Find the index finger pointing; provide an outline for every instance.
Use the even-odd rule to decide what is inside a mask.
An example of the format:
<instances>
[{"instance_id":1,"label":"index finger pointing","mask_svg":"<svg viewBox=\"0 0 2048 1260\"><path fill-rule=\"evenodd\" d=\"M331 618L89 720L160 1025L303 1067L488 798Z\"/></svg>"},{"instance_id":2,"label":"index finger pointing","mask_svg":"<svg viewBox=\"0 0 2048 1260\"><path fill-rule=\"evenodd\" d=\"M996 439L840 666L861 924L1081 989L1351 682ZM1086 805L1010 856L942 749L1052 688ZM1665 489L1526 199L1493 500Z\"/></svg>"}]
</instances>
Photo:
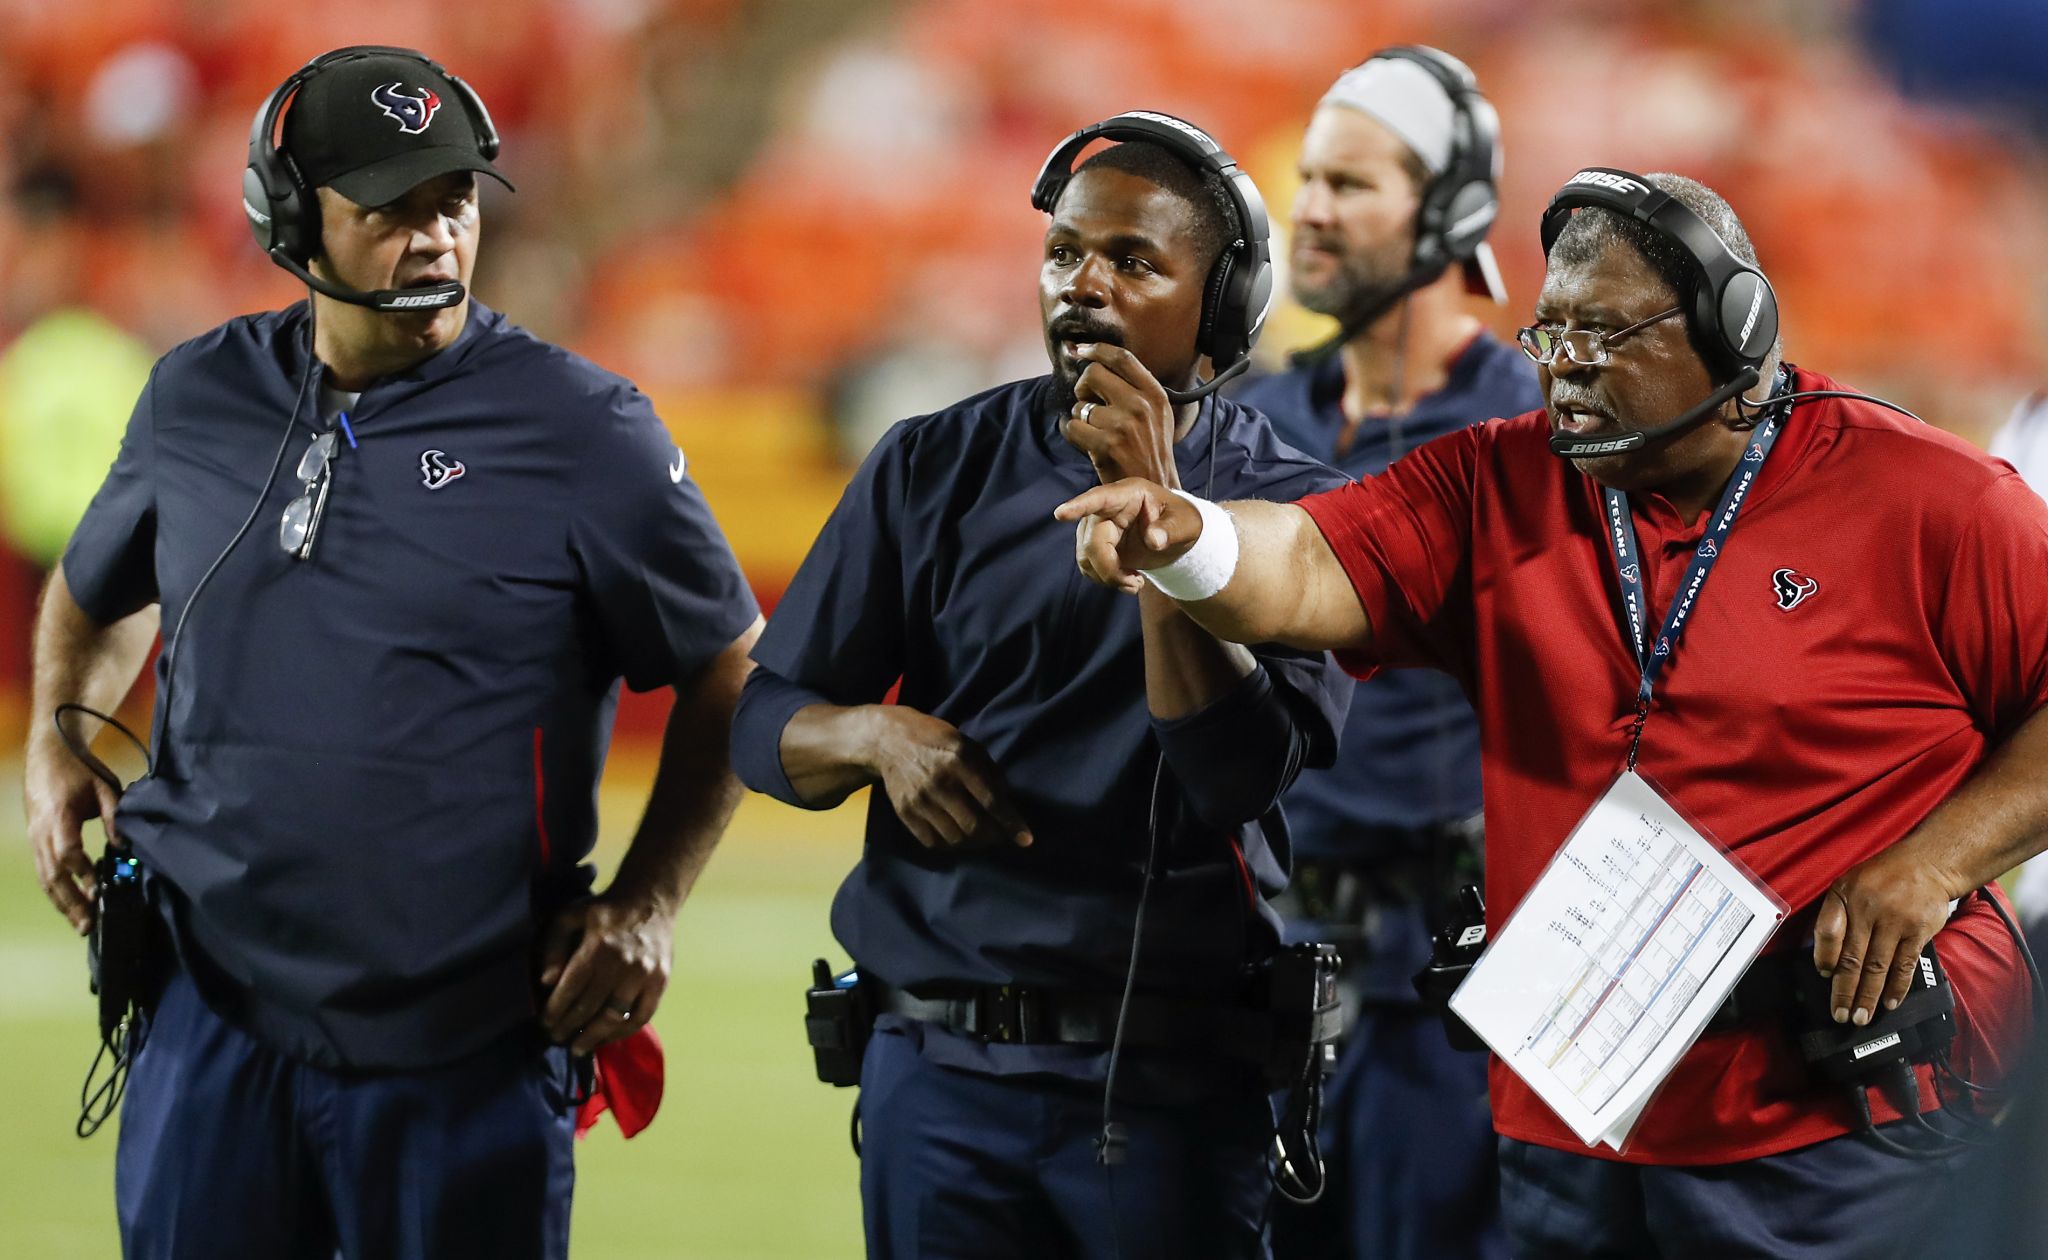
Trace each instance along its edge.
<instances>
[{"instance_id":1,"label":"index finger pointing","mask_svg":"<svg viewBox=\"0 0 2048 1260\"><path fill-rule=\"evenodd\" d=\"M1058 506L1053 513L1055 519L1065 522L1077 521L1089 515L1098 515L1110 520L1129 510L1125 501L1135 493L1128 489L1112 485L1094 487Z\"/></svg>"}]
</instances>

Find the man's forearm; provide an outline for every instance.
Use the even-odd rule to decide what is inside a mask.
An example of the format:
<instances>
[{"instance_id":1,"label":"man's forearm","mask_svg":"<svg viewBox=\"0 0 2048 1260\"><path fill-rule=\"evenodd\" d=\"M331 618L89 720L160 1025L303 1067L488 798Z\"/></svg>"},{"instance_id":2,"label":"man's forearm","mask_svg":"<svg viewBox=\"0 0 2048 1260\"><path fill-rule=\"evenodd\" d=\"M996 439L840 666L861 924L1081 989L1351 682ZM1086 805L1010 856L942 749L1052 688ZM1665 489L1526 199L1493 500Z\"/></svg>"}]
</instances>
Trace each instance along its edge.
<instances>
[{"instance_id":1,"label":"man's forearm","mask_svg":"<svg viewBox=\"0 0 2048 1260\"><path fill-rule=\"evenodd\" d=\"M59 703L72 702L110 713L126 697L147 658L158 629L158 609L153 605L105 627L93 621L73 599L60 566L51 573L40 598L33 643L32 715L28 744L32 750L57 739L46 717Z\"/></svg>"},{"instance_id":2,"label":"man's forearm","mask_svg":"<svg viewBox=\"0 0 2048 1260\"><path fill-rule=\"evenodd\" d=\"M791 788L804 805L818 809L835 805L853 792L878 780L872 753L879 737L879 724L885 720L884 706L872 705L842 706L819 702L800 709L785 725L780 736L779 755Z\"/></svg>"},{"instance_id":3,"label":"man's forearm","mask_svg":"<svg viewBox=\"0 0 2048 1260\"><path fill-rule=\"evenodd\" d=\"M1980 887L2048 848L2048 708L2035 713L1949 798L1899 844L1915 859L1940 872L1954 898Z\"/></svg>"},{"instance_id":4,"label":"man's forearm","mask_svg":"<svg viewBox=\"0 0 2048 1260\"><path fill-rule=\"evenodd\" d=\"M746 657L759 628L759 623L711 663L691 686L679 688L664 734L658 768L646 810L609 890L644 899L672 915L692 888L723 833L744 790L730 767L731 715L751 664Z\"/></svg>"},{"instance_id":5,"label":"man's forearm","mask_svg":"<svg viewBox=\"0 0 2048 1260\"><path fill-rule=\"evenodd\" d=\"M1239 542L1239 557L1229 582L1213 597L1179 605L1188 616L1217 638L1240 644L1276 643L1315 650L1365 646L1372 628L1345 573L1312 519L1298 506L1257 501L1235 501L1225 505L1234 522Z\"/></svg>"},{"instance_id":6,"label":"man's forearm","mask_svg":"<svg viewBox=\"0 0 2048 1260\"><path fill-rule=\"evenodd\" d=\"M1237 687L1258 665L1250 650L1234 642L1224 642L1189 619L1171 599L1148 587L1139 595L1148 707L1153 718L1174 720L1204 709Z\"/></svg>"}]
</instances>

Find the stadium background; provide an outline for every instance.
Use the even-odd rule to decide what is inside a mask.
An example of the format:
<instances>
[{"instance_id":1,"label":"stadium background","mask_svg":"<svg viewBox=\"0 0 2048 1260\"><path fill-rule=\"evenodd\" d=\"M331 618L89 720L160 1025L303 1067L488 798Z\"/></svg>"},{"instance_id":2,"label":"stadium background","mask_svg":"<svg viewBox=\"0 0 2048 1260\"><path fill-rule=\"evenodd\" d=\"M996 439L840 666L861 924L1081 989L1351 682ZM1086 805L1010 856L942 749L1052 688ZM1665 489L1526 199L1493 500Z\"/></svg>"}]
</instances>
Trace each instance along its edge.
<instances>
[{"instance_id":1,"label":"stadium background","mask_svg":"<svg viewBox=\"0 0 2048 1260\"><path fill-rule=\"evenodd\" d=\"M1420 39L1466 57L1501 110L1508 161L1496 242L1513 297L1494 327L1524 323L1542 270L1534 221L1550 190L1587 162L1694 174L1732 198L1781 294L1789 357L1893 398L1980 442L2020 399L2048 384L2048 166L2047 7L2034 0L1720 0L1671 4L1506 0L502 0L486 5L252 0L0 0L0 716L25 730L28 632L36 587L108 461L153 356L225 318L300 296L251 246L237 199L250 113L285 74L328 46L376 41L423 48L476 85L499 123L517 196L488 191L477 293L527 326L639 381L672 427L765 603L772 604L861 453L888 422L1044 367L1032 293L1041 228L1026 192L1044 152L1070 129L1129 106L1179 113L1214 132L1257 177L1283 231L1299 130L1328 80L1376 45ZM822 1258L859 1253L856 1166L844 1141L850 1096L812 1081L797 1022L807 959L831 949L824 908L858 841L859 804L818 816L749 800L681 923L676 978L660 1018L672 1074L661 1121L628 1146L607 1123L583 1145L575 1233L580 1255ZM82 1144L70 1132L91 1036L81 948L42 901L15 821L0 855L0 1065L10 1093L0 1151L0 1252L35 1257L112 1256L111 1133ZM627 702L605 796L607 862L637 811L664 702ZM1323 331L1314 316L1283 306L1261 350L1269 362Z\"/></svg>"}]
</instances>

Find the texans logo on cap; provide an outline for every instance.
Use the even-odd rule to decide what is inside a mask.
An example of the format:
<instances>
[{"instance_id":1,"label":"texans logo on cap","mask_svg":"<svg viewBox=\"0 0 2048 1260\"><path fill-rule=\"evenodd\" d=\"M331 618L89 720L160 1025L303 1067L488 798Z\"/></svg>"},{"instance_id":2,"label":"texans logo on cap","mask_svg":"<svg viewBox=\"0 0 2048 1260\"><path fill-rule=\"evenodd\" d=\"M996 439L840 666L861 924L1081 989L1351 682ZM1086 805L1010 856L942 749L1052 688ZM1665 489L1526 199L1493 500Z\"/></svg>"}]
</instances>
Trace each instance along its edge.
<instances>
[{"instance_id":1,"label":"texans logo on cap","mask_svg":"<svg viewBox=\"0 0 2048 1260\"><path fill-rule=\"evenodd\" d=\"M461 461L453 459L438 449L429 449L422 453L420 464L423 485L430 490L438 490L464 475L467 469Z\"/></svg>"},{"instance_id":2,"label":"texans logo on cap","mask_svg":"<svg viewBox=\"0 0 2048 1260\"><path fill-rule=\"evenodd\" d=\"M430 89L421 88L416 96L400 90L403 85L395 81L376 87L371 94L372 101L399 124L401 132L410 135L418 135L425 131L441 105L440 97Z\"/></svg>"}]
</instances>

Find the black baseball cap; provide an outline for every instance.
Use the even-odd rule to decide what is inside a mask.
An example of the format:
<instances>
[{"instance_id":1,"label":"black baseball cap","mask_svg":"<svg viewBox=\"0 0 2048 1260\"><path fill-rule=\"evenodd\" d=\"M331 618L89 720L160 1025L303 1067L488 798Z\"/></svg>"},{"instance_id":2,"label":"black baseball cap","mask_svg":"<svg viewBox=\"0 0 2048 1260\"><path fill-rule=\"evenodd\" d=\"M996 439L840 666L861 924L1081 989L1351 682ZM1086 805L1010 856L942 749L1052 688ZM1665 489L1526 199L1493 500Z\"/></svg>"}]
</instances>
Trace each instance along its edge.
<instances>
[{"instance_id":1,"label":"black baseball cap","mask_svg":"<svg viewBox=\"0 0 2048 1260\"><path fill-rule=\"evenodd\" d=\"M292 157L308 187L329 186L358 205L379 206L396 200L421 183L451 172L467 170L491 176L511 190L513 186L482 152L483 140L457 88L443 75L415 58L378 54L338 61L301 85L284 118L282 148Z\"/></svg>"}]
</instances>

